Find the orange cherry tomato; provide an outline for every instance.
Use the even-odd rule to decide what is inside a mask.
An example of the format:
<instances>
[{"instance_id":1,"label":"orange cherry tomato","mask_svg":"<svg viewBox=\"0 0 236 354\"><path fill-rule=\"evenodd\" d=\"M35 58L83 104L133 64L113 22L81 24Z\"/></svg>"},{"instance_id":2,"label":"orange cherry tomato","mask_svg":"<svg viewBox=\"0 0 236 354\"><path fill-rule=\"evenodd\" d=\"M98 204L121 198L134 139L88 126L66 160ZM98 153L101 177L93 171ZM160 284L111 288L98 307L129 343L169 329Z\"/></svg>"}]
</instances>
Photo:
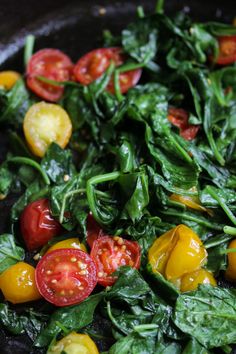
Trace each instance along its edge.
<instances>
[{"instance_id":1,"label":"orange cherry tomato","mask_svg":"<svg viewBox=\"0 0 236 354\"><path fill-rule=\"evenodd\" d=\"M78 238L70 238L58 242L53 245L48 249L46 253L48 253L58 249L67 248L65 249L70 248L79 249L85 252L87 252L87 250L84 244L80 242Z\"/></svg>"},{"instance_id":2,"label":"orange cherry tomato","mask_svg":"<svg viewBox=\"0 0 236 354\"><path fill-rule=\"evenodd\" d=\"M181 292L184 292L196 290L200 284L208 284L214 286L218 285L212 273L208 271L205 269L201 269L194 272L188 273L181 278Z\"/></svg>"},{"instance_id":3,"label":"orange cherry tomato","mask_svg":"<svg viewBox=\"0 0 236 354\"><path fill-rule=\"evenodd\" d=\"M35 269L30 265L24 262L19 262L14 265L10 267L6 270L0 275L0 287L6 300L10 301L14 304L27 302L37 300L41 298L41 296L38 291L36 286L35 277Z\"/></svg>"},{"instance_id":4,"label":"orange cherry tomato","mask_svg":"<svg viewBox=\"0 0 236 354\"><path fill-rule=\"evenodd\" d=\"M230 35L228 36L224 36L218 37L219 49L219 54L216 60L216 63L220 65L225 65L234 64L232 63L236 62L236 36L234 35Z\"/></svg>"},{"instance_id":5,"label":"orange cherry tomato","mask_svg":"<svg viewBox=\"0 0 236 354\"><path fill-rule=\"evenodd\" d=\"M228 265L225 274L226 279L227 279L233 282L236 282L236 252L231 252L227 254L228 258ZM228 247L228 249L232 248L236 248L236 239L235 239L231 241Z\"/></svg>"},{"instance_id":6,"label":"orange cherry tomato","mask_svg":"<svg viewBox=\"0 0 236 354\"><path fill-rule=\"evenodd\" d=\"M13 71L4 71L0 72L0 87L2 87L7 90L11 89L15 84L18 79L20 79L21 75L17 72Z\"/></svg>"},{"instance_id":7,"label":"orange cherry tomato","mask_svg":"<svg viewBox=\"0 0 236 354\"><path fill-rule=\"evenodd\" d=\"M24 119L23 127L26 140L30 149L35 156L43 157L47 149L52 142L57 143L61 148L65 148L69 141L72 133L72 124L70 119L67 113L63 108L58 105L44 102L40 102L31 106L27 112Z\"/></svg>"}]
</instances>

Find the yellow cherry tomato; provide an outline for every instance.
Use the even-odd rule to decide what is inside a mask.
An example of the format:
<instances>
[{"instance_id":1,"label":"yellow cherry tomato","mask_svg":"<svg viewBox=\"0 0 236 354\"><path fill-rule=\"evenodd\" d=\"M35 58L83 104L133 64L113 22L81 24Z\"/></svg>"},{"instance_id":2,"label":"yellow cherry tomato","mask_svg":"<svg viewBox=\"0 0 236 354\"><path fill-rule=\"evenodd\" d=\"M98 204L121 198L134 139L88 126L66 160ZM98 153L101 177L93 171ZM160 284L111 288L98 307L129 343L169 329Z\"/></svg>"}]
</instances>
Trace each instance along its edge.
<instances>
[{"instance_id":1,"label":"yellow cherry tomato","mask_svg":"<svg viewBox=\"0 0 236 354\"><path fill-rule=\"evenodd\" d=\"M37 300L41 298L41 296L38 291L36 286L35 279L35 269L30 265L24 262L19 262L14 265L10 267L6 270L0 275L0 287L6 300L10 301L14 304L27 302Z\"/></svg>"},{"instance_id":2,"label":"yellow cherry tomato","mask_svg":"<svg viewBox=\"0 0 236 354\"><path fill-rule=\"evenodd\" d=\"M208 209L207 209L200 204L200 199L199 201L198 197L190 196L184 196L176 194L172 194L170 197L171 200L181 203L192 209L194 209L203 212L208 212Z\"/></svg>"},{"instance_id":3,"label":"yellow cherry tomato","mask_svg":"<svg viewBox=\"0 0 236 354\"><path fill-rule=\"evenodd\" d=\"M194 272L189 273L185 275L181 278L181 286L180 288L182 292L192 291L197 289L199 284L208 284L214 286L218 285L212 273L204 269L201 269Z\"/></svg>"},{"instance_id":4,"label":"yellow cherry tomato","mask_svg":"<svg viewBox=\"0 0 236 354\"><path fill-rule=\"evenodd\" d=\"M65 148L69 141L72 133L72 124L70 119L67 113L63 108L58 105L50 103L43 102L39 102L31 106L27 112L24 119L23 127L26 140L30 149L35 156L43 157L47 149L52 142L57 143L60 147Z\"/></svg>"},{"instance_id":5,"label":"yellow cherry tomato","mask_svg":"<svg viewBox=\"0 0 236 354\"><path fill-rule=\"evenodd\" d=\"M95 343L94 342L88 335L84 334L79 334L75 332L73 332L68 335L59 341L55 344L51 346L47 352L47 354L62 354L60 353L64 352L67 354L99 354L99 352Z\"/></svg>"},{"instance_id":6,"label":"yellow cherry tomato","mask_svg":"<svg viewBox=\"0 0 236 354\"><path fill-rule=\"evenodd\" d=\"M165 276L167 280L173 282L176 286L180 287L180 278L185 274L200 269L205 262L207 257L207 253L199 237L188 227L184 225L178 225L178 226L170 230L156 240L149 250L148 255L148 259L154 272L158 272Z\"/></svg>"},{"instance_id":7,"label":"yellow cherry tomato","mask_svg":"<svg viewBox=\"0 0 236 354\"><path fill-rule=\"evenodd\" d=\"M12 88L15 84L16 82L21 76L18 72L12 71L4 71L0 72L0 87L4 87L3 88L8 90Z\"/></svg>"},{"instance_id":8,"label":"yellow cherry tomato","mask_svg":"<svg viewBox=\"0 0 236 354\"><path fill-rule=\"evenodd\" d=\"M47 254L48 253L57 249L70 248L80 249L85 252L87 252L87 250L84 244L79 242L78 238L69 238L71 239L67 239L54 244L47 250Z\"/></svg>"},{"instance_id":9,"label":"yellow cherry tomato","mask_svg":"<svg viewBox=\"0 0 236 354\"><path fill-rule=\"evenodd\" d=\"M226 270L225 275L226 279L227 279L231 281L236 282L236 252L232 252L227 254L228 258L228 266ZM236 239L235 239L231 241L228 247L228 249L232 248L236 248Z\"/></svg>"}]
</instances>

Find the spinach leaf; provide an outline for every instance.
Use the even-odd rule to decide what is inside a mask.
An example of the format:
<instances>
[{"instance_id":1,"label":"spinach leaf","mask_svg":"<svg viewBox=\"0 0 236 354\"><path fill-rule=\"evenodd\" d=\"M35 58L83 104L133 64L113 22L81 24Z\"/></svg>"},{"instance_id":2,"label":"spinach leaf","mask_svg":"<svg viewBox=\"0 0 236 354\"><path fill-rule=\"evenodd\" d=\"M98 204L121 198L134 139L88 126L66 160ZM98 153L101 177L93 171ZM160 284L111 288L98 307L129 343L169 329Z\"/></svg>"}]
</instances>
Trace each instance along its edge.
<instances>
[{"instance_id":1,"label":"spinach leaf","mask_svg":"<svg viewBox=\"0 0 236 354\"><path fill-rule=\"evenodd\" d=\"M37 338L35 342L35 346L43 347L48 345L54 337L61 333L62 327L66 329L68 333L72 331L78 331L89 324L93 321L94 312L96 308L104 296L104 292L99 293L91 296L78 305L70 306L56 310L50 318L49 322L46 326L41 332Z\"/></svg>"},{"instance_id":2,"label":"spinach leaf","mask_svg":"<svg viewBox=\"0 0 236 354\"><path fill-rule=\"evenodd\" d=\"M182 353L183 354L208 354L212 353L205 348L193 338L193 339L190 340L184 349Z\"/></svg>"},{"instance_id":3,"label":"spinach leaf","mask_svg":"<svg viewBox=\"0 0 236 354\"><path fill-rule=\"evenodd\" d=\"M0 303L0 321L3 326L10 332L15 335L20 334L26 334L33 341L35 340L48 318L48 316L43 314L34 312L30 310L24 314L18 314L13 310L10 309L7 304Z\"/></svg>"},{"instance_id":4,"label":"spinach leaf","mask_svg":"<svg viewBox=\"0 0 236 354\"><path fill-rule=\"evenodd\" d=\"M235 301L236 291L233 289L223 289L218 287L200 286L199 290L189 293L181 294L178 298L176 304L173 317L175 325L185 333L187 333L195 338L202 345L207 348L221 347L221 346L236 342L236 333L234 329L236 320L236 308Z\"/></svg>"},{"instance_id":5,"label":"spinach leaf","mask_svg":"<svg viewBox=\"0 0 236 354\"><path fill-rule=\"evenodd\" d=\"M24 259L25 254L24 249L16 245L14 237L10 234L4 234L0 236L0 273L4 272L6 269Z\"/></svg>"},{"instance_id":6,"label":"spinach leaf","mask_svg":"<svg viewBox=\"0 0 236 354\"><path fill-rule=\"evenodd\" d=\"M72 155L71 150L63 149L58 145L56 143L52 143L48 149L44 157L41 162L41 166L50 178L54 183L59 184L64 183L64 178L65 176L69 179L73 177L76 173L75 167L72 161Z\"/></svg>"},{"instance_id":7,"label":"spinach leaf","mask_svg":"<svg viewBox=\"0 0 236 354\"><path fill-rule=\"evenodd\" d=\"M0 93L0 100L1 104L0 113L0 122L9 125L13 125L16 129L22 126L23 119L26 112L33 102L31 100L28 92L25 86L23 79L19 79L16 83L11 90L7 91L1 90Z\"/></svg>"}]
</instances>

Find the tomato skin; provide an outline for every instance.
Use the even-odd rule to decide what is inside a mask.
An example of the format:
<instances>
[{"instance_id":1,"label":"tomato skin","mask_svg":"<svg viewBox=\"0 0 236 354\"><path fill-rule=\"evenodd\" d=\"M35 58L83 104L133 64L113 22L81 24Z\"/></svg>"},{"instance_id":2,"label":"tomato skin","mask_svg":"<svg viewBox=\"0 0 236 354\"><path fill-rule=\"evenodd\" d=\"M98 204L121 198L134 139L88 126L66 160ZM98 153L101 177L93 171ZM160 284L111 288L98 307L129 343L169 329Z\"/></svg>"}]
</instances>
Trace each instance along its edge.
<instances>
[{"instance_id":1,"label":"tomato skin","mask_svg":"<svg viewBox=\"0 0 236 354\"><path fill-rule=\"evenodd\" d=\"M97 283L97 271L95 263L87 253L77 249L57 249L43 256L37 266L35 275L37 288L42 296L48 301L59 307L66 306L79 303L88 297L93 290Z\"/></svg>"},{"instance_id":2,"label":"tomato skin","mask_svg":"<svg viewBox=\"0 0 236 354\"><path fill-rule=\"evenodd\" d=\"M141 251L140 247L138 243L134 241L129 241L118 236L114 237L104 236L94 241L90 255L96 264L98 273L98 283L103 286L110 286L114 284L117 278L111 275L121 266L127 265L137 269L140 267Z\"/></svg>"},{"instance_id":3,"label":"tomato skin","mask_svg":"<svg viewBox=\"0 0 236 354\"><path fill-rule=\"evenodd\" d=\"M42 76L55 81L61 82L69 80L71 76L73 65L69 57L59 50L55 49L47 48L38 51L31 57L27 65L26 73L27 77L27 86L38 96L48 101L53 102L57 102L63 94L64 89L60 86L51 85L37 79L38 76Z\"/></svg>"},{"instance_id":4,"label":"tomato skin","mask_svg":"<svg viewBox=\"0 0 236 354\"><path fill-rule=\"evenodd\" d=\"M180 135L186 140L193 140L196 136L201 126L197 125L192 125L188 123L189 116L188 112L180 108L174 108L170 107L168 111L168 119L172 124L180 129Z\"/></svg>"},{"instance_id":5,"label":"tomato skin","mask_svg":"<svg viewBox=\"0 0 236 354\"><path fill-rule=\"evenodd\" d=\"M218 37L219 49L219 55L216 60L216 63L220 65L229 65L234 63L235 61L236 63L236 36L234 35L230 35L228 36L224 36Z\"/></svg>"},{"instance_id":6,"label":"tomato skin","mask_svg":"<svg viewBox=\"0 0 236 354\"><path fill-rule=\"evenodd\" d=\"M113 47L109 48L101 48L93 50L86 54L78 60L74 67L74 73L75 79L84 85L88 85L101 76L109 66L112 60L116 64L114 65L118 66L122 65L125 61L125 57L122 52L122 48L118 47ZM128 89L136 85L140 78L142 71L140 68L135 70L129 71L120 74L119 78L121 93L124 93L128 91ZM114 83L112 78L107 87L107 91L114 93Z\"/></svg>"},{"instance_id":7,"label":"tomato skin","mask_svg":"<svg viewBox=\"0 0 236 354\"><path fill-rule=\"evenodd\" d=\"M181 281L181 292L184 292L197 290L199 284L209 284L213 286L217 286L217 283L212 273L208 271L205 269L201 269L194 272L185 274L182 278Z\"/></svg>"},{"instance_id":8,"label":"tomato skin","mask_svg":"<svg viewBox=\"0 0 236 354\"><path fill-rule=\"evenodd\" d=\"M74 332L72 332L60 340L50 347L48 351L47 350L47 354L60 354L63 352L69 354L99 354L97 347L93 340L86 334L82 334Z\"/></svg>"},{"instance_id":9,"label":"tomato skin","mask_svg":"<svg viewBox=\"0 0 236 354\"><path fill-rule=\"evenodd\" d=\"M14 304L21 303L38 300L41 296L38 291L36 286L35 279L35 269L30 265L24 262L19 262L5 270L0 276L0 288L4 295L5 299L13 303Z\"/></svg>"},{"instance_id":10,"label":"tomato skin","mask_svg":"<svg viewBox=\"0 0 236 354\"><path fill-rule=\"evenodd\" d=\"M53 237L61 233L62 229L61 225L52 217L51 213L48 199L41 199L31 203L26 206L21 215L20 220L20 224L21 232L27 247L29 251L35 250L43 246Z\"/></svg>"},{"instance_id":11,"label":"tomato skin","mask_svg":"<svg viewBox=\"0 0 236 354\"><path fill-rule=\"evenodd\" d=\"M92 215L92 213L89 213L87 219L87 235L86 240L91 249L92 248L93 244L95 240L104 236L106 236L106 235Z\"/></svg>"},{"instance_id":12,"label":"tomato skin","mask_svg":"<svg viewBox=\"0 0 236 354\"><path fill-rule=\"evenodd\" d=\"M58 242L54 244L48 249L46 253L48 253L58 249L67 248L81 249L82 251L87 252L87 250L84 244L80 242L78 238L70 238Z\"/></svg>"}]
</instances>

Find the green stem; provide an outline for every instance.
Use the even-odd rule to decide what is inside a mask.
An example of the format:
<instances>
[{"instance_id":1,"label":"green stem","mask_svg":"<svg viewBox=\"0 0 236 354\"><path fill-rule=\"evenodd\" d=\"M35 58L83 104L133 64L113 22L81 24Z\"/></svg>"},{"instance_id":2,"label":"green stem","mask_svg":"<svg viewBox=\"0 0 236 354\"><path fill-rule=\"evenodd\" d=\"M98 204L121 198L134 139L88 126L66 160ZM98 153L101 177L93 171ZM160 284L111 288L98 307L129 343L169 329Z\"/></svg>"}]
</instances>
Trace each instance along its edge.
<instances>
[{"instance_id":1,"label":"green stem","mask_svg":"<svg viewBox=\"0 0 236 354\"><path fill-rule=\"evenodd\" d=\"M121 65L117 70L120 72L118 73L123 73L125 72L134 70L142 68L145 66L145 63L139 63L129 62L131 63L126 63Z\"/></svg>"},{"instance_id":2,"label":"green stem","mask_svg":"<svg viewBox=\"0 0 236 354\"><path fill-rule=\"evenodd\" d=\"M35 37L32 35L28 35L26 38L26 42L24 50L24 63L25 67L27 66L28 62L31 57L33 53L34 44L35 40Z\"/></svg>"},{"instance_id":3,"label":"green stem","mask_svg":"<svg viewBox=\"0 0 236 354\"><path fill-rule=\"evenodd\" d=\"M222 167L223 166L225 165L225 161L221 154L220 153L217 147L214 139L213 136L212 132L208 132L210 133L208 134L207 135L208 140L213 152L215 157Z\"/></svg>"},{"instance_id":4,"label":"green stem","mask_svg":"<svg viewBox=\"0 0 236 354\"><path fill-rule=\"evenodd\" d=\"M47 77L41 76L37 76L36 79L45 83L49 84L53 86L60 86L64 87L65 86L69 86L80 87L80 84L72 81L58 81L46 78Z\"/></svg>"},{"instance_id":5,"label":"green stem","mask_svg":"<svg viewBox=\"0 0 236 354\"><path fill-rule=\"evenodd\" d=\"M155 11L155 12L160 14L164 13L164 0L158 0L156 4Z\"/></svg>"},{"instance_id":6,"label":"green stem","mask_svg":"<svg viewBox=\"0 0 236 354\"><path fill-rule=\"evenodd\" d=\"M193 221L199 224L200 225L205 226L210 229L222 231L223 227L217 225L211 222L206 221L208 220L203 220L199 218L193 217L193 216L181 213L169 211L162 211L162 214L166 215L175 216L179 217L186 220Z\"/></svg>"},{"instance_id":7,"label":"green stem","mask_svg":"<svg viewBox=\"0 0 236 354\"><path fill-rule=\"evenodd\" d=\"M235 253L236 252L236 248L229 248L227 249L221 250L220 253L221 254Z\"/></svg>"},{"instance_id":8,"label":"green stem","mask_svg":"<svg viewBox=\"0 0 236 354\"><path fill-rule=\"evenodd\" d=\"M138 6L137 9L137 13L139 18L144 18L145 16L144 10L142 6Z\"/></svg>"},{"instance_id":9,"label":"green stem","mask_svg":"<svg viewBox=\"0 0 236 354\"><path fill-rule=\"evenodd\" d=\"M232 222L235 226L236 224L236 218L224 201L223 201L213 189L211 186L207 186L206 189L211 196L215 199L222 208L228 217Z\"/></svg>"},{"instance_id":10,"label":"green stem","mask_svg":"<svg viewBox=\"0 0 236 354\"><path fill-rule=\"evenodd\" d=\"M110 302L109 300L107 303L107 310L108 316L115 327L124 334L127 335L128 335L128 332L124 330L116 320L113 315L111 311L111 307Z\"/></svg>"},{"instance_id":11,"label":"green stem","mask_svg":"<svg viewBox=\"0 0 236 354\"><path fill-rule=\"evenodd\" d=\"M59 218L59 222L62 224L63 223L64 215L66 204L66 202L68 198L77 194L81 194L86 192L86 189L76 189L78 190L74 190L69 192L65 194L62 201L62 205Z\"/></svg>"},{"instance_id":12,"label":"green stem","mask_svg":"<svg viewBox=\"0 0 236 354\"><path fill-rule=\"evenodd\" d=\"M138 325L133 327L134 331L141 332L147 330L156 329L160 327L156 324L152 323L150 324L146 324Z\"/></svg>"},{"instance_id":13,"label":"green stem","mask_svg":"<svg viewBox=\"0 0 236 354\"><path fill-rule=\"evenodd\" d=\"M225 226L223 229L224 233L234 236L236 236L236 228L229 226Z\"/></svg>"},{"instance_id":14,"label":"green stem","mask_svg":"<svg viewBox=\"0 0 236 354\"><path fill-rule=\"evenodd\" d=\"M114 84L115 94L117 98L117 99L120 103L123 99L124 98L122 94L121 93L120 83L119 76L120 73L118 69L114 71Z\"/></svg>"},{"instance_id":15,"label":"green stem","mask_svg":"<svg viewBox=\"0 0 236 354\"><path fill-rule=\"evenodd\" d=\"M95 176L91 178L87 181L86 191L87 193L87 197L90 209L92 213L94 218L99 222L100 219L97 211L96 204L95 196L94 185L110 181L118 179L120 176L120 172L115 171L115 172L110 173L102 175Z\"/></svg>"},{"instance_id":16,"label":"green stem","mask_svg":"<svg viewBox=\"0 0 236 354\"><path fill-rule=\"evenodd\" d=\"M7 160L7 162L19 164L25 164L30 166L36 169L41 175L44 181L47 185L50 185L50 180L46 173L39 164L35 161L29 158L25 157L20 157L16 156L16 157L11 158Z\"/></svg>"}]
</instances>

